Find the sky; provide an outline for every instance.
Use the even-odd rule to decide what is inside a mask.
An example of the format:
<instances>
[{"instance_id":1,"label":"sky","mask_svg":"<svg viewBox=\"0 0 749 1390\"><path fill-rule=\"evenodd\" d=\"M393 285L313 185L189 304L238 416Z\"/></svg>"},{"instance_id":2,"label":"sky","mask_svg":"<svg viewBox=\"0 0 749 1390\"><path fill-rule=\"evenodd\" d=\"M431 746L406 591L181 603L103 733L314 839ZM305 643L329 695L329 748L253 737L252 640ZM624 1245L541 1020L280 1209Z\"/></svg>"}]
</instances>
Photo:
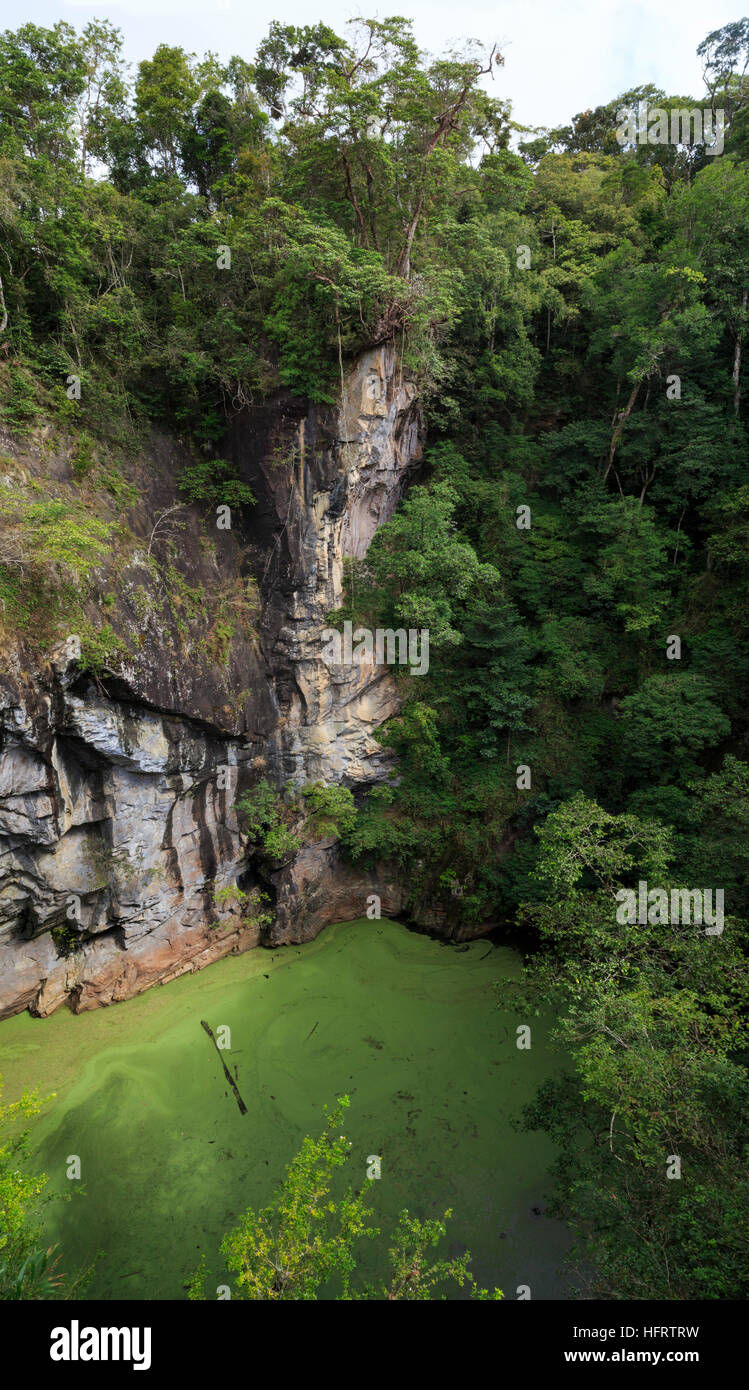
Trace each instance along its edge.
<instances>
[{"instance_id":1,"label":"sky","mask_svg":"<svg viewBox=\"0 0 749 1390\"><path fill-rule=\"evenodd\" d=\"M348 18L381 18L400 13L413 19L417 41L432 53L470 36L489 46L496 41L505 55L505 67L497 69L489 88L494 95L511 98L516 121L537 126L563 125L573 114L610 100L632 86L651 81L669 94L701 96L704 89L696 47L709 31L742 17L740 9L705 4L703 0L679 0L679 4L625 2L618 0L461 0L396 0L370 7L365 0L277 0L271 9L243 0L56 0L2 0L2 25L12 29L30 21L46 27L61 18L80 28L91 18L107 18L124 32L127 59L135 64L164 42L201 54L210 50L224 60L236 53L251 59L272 18L291 25L323 21L341 33Z\"/></svg>"}]
</instances>

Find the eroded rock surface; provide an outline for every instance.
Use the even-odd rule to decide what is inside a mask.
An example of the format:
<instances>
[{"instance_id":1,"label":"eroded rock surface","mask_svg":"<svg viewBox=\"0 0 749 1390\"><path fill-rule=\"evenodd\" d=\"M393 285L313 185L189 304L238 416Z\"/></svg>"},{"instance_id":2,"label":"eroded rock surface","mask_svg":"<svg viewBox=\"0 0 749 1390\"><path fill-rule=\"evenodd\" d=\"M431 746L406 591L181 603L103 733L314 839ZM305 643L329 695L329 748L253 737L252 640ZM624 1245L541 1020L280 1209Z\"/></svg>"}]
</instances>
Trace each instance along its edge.
<instances>
[{"instance_id":1,"label":"eroded rock surface","mask_svg":"<svg viewBox=\"0 0 749 1390\"><path fill-rule=\"evenodd\" d=\"M129 654L112 678L97 681L81 672L76 634L30 671L27 652L6 652L0 670L0 1016L26 1008L44 1015L66 1000L78 1011L123 998L259 941L260 929L243 926L234 907L216 905L217 888L252 885L233 808L236 795L260 775L301 785L316 779L364 788L386 776L391 758L377 742L376 729L398 707L398 688L386 667L328 667L321 657L327 613L340 604L345 556L363 557L378 527L392 515L420 455L420 421L413 385L405 380L391 347L367 352L346 379L340 408L316 408L288 400L238 419L231 444L238 474L252 485L258 504L239 519L220 551L201 541L202 519L191 512L168 562L177 573L175 603L164 609L145 548L117 576L114 633L130 634ZM363 915L368 893L379 892L384 913L403 909L405 893L380 870L358 873L340 863L333 844L305 845L294 862L265 877L275 915L263 938L269 945L307 939L332 920ZM211 659L214 610L197 616L187 636L178 601L198 580L209 594L212 572L231 601L242 604L246 585L260 596L255 628L233 624L218 657ZM154 481L132 524L146 538L159 511L172 504L178 460L163 440L154 444Z\"/></svg>"},{"instance_id":2,"label":"eroded rock surface","mask_svg":"<svg viewBox=\"0 0 749 1390\"><path fill-rule=\"evenodd\" d=\"M166 979L257 941L213 901L213 889L235 882L242 872L239 835L230 787L247 755L237 740L221 738L189 722L111 700L90 689L84 699L64 688L64 676L51 695L42 695L31 708L13 700L7 688L2 696L3 751L0 775L0 1016L28 1006L38 1013L49 1013L67 997L79 1010L132 995L159 979Z\"/></svg>"}]
</instances>

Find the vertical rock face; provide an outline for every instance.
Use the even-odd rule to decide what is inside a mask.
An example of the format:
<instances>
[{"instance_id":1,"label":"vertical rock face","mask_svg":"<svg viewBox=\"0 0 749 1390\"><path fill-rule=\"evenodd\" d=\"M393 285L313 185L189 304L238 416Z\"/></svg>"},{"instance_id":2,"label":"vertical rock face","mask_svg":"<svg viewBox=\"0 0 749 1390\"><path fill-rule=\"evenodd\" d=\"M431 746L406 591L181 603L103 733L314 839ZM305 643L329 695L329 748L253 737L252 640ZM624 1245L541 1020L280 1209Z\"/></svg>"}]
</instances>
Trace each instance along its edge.
<instances>
[{"instance_id":1,"label":"vertical rock face","mask_svg":"<svg viewBox=\"0 0 749 1390\"><path fill-rule=\"evenodd\" d=\"M263 600L256 640L233 636L218 668L200 668L186 652L182 673L155 624L140 635L140 657L104 685L81 674L74 636L48 662L28 672L21 653L6 654L0 667L0 1017L27 1008L44 1015L67 999L76 1010L111 1002L258 942L260 929L245 927L234 909L216 906L215 890L250 882L232 804L258 767L277 780L337 782L351 787L371 785L387 773L388 757L376 740L376 729L397 707L397 689L387 668L325 665L322 636L328 612L340 604L345 557L363 557L376 531L393 513L420 453L419 413L413 385L404 381L392 348L370 350L344 380L339 409L283 404L237 420L231 445L239 474L251 483L259 502L247 517L242 542L223 564L239 587L252 568ZM305 847L295 861L271 876L276 911L268 943L306 939L336 917L359 916L375 877L343 872L331 843ZM202 559L185 545L181 583L193 579ZM398 911L404 897L395 885L386 885L383 910ZM117 593L117 605L126 608L128 575Z\"/></svg>"},{"instance_id":2,"label":"vertical rock face","mask_svg":"<svg viewBox=\"0 0 749 1390\"><path fill-rule=\"evenodd\" d=\"M32 709L19 700L2 708L3 750L0 774L0 1016L27 1006L39 1013L50 1012L68 996L75 1007L84 1008L125 997L253 941L236 920L222 917L213 904L213 890L237 880L240 852L238 829L222 769L235 767L243 751L237 741L220 739L190 723L88 693L86 700L71 694L61 682L52 694L42 694Z\"/></svg>"},{"instance_id":3,"label":"vertical rock face","mask_svg":"<svg viewBox=\"0 0 749 1390\"><path fill-rule=\"evenodd\" d=\"M300 783L316 779L353 786L371 783L385 775L390 759L374 738L375 729L397 709L397 688L388 667L359 664L331 666L322 658L327 615L341 604L345 558L363 558L378 528L391 518L420 452L419 419L413 384L402 381L393 348L380 348L365 355L344 385L342 409L335 421L336 434L318 413L299 421L297 431L298 480L286 503L289 560L267 612L268 655L280 716L271 741L282 777Z\"/></svg>"},{"instance_id":4,"label":"vertical rock face","mask_svg":"<svg viewBox=\"0 0 749 1390\"><path fill-rule=\"evenodd\" d=\"M377 742L376 729L398 709L398 689L389 667L365 664L329 664L322 658L327 615L341 604L345 558L363 559L378 528L391 518L421 454L420 419L413 384L404 381L393 348L380 348L363 357L344 385L340 414L332 421L318 411L298 422L296 446L300 484L294 491L279 495L277 516L287 518L272 600L266 610L266 650L280 717L269 744L279 780L298 784L318 780L362 789L384 779L392 768L392 755ZM289 865L271 875L276 911L267 937L271 943L306 941L331 921L363 916L369 894L378 893L384 913L403 910L407 894L381 870L356 872L342 865L336 846L330 841L304 846Z\"/></svg>"}]
</instances>

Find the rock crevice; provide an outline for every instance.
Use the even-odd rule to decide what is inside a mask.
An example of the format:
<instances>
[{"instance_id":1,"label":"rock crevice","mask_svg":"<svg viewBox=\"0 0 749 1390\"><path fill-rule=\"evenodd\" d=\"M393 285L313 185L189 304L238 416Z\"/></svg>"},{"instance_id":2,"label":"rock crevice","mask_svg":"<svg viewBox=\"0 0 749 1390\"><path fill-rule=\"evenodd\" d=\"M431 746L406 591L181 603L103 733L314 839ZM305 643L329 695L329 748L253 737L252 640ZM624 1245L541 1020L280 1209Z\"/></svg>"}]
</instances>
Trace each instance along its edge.
<instances>
[{"instance_id":1,"label":"rock crevice","mask_svg":"<svg viewBox=\"0 0 749 1390\"><path fill-rule=\"evenodd\" d=\"M215 891L247 882L248 870L234 808L235 795L263 771L278 783L332 782L366 788L387 775L392 759L376 740L376 728L398 708L398 688L386 668L326 666L322 653L327 614L341 603L345 557L363 558L377 529L391 517L421 455L420 420L414 385L406 381L392 346L367 352L348 374L338 407L310 407L291 401L237 418L231 442L237 473L252 484L259 503L242 517L232 559L237 585L254 576L262 596L256 643L232 639L220 673L213 667L200 684L195 671L160 670L158 641L146 632L140 659L126 663L117 679L96 681L79 674L80 644L74 634L32 676L21 676L19 659L0 672L0 1017L25 1008L44 1015L66 1001L78 1011L124 998L260 941L260 928L244 924L236 907L216 905ZM305 845L293 863L269 877L275 912L267 944L307 939L336 917L361 916L378 872L357 874L341 865L334 845ZM404 894L390 883L383 894L383 912L402 909ZM123 582L117 600L125 606L133 583ZM199 560L183 558L187 579Z\"/></svg>"}]
</instances>

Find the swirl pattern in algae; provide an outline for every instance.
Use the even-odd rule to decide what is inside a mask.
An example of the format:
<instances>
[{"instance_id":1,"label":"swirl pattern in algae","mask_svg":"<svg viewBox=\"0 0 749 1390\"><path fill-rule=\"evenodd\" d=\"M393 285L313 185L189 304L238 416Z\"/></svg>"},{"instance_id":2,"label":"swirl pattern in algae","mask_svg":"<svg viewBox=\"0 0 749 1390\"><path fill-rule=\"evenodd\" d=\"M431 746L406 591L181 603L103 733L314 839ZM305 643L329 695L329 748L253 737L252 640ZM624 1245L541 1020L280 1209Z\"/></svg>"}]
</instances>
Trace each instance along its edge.
<instances>
[{"instance_id":1,"label":"swirl pattern in algae","mask_svg":"<svg viewBox=\"0 0 749 1390\"><path fill-rule=\"evenodd\" d=\"M22 1015L0 1024L0 1065L7 1101L33 1085L56 1094L32 1129L31 1162L45 1170L55 1191L83 1190L70 1202L53 1202L48 1211L49 1234L64 1250L66 1267L81 1266L103 1251L88 1298L185 1298L184 1284L205 1251L211 1289L225 1280L217 1247L245 1207L266 1202L305 1133L320 1131L323 1104L346 1092L352 1098L345 1124L352 1146L347 1178L356 1186L364 1181L369 1155L381 1155L383 1173L370 1194L384 1233L403 1206L422 1217L454 1209L449 1231L450 1254L470 1248L475 1276L515 1299L518 1285L530 1285L533 1298L564 1297L558 1270L568 1239L563 1226L541 1214L553 1150L544 1136L515 1132L510 1121L562 1062L546 1045L546 1023L498 1012L493 982L518 972L517 955L483 940L457 948L414 933L394 922L363 920L331 926L311 944L231 957L125 1003L75 1017L63 1010L43 1021ZM515 1028L530 1021L534 1042L529 1052L517 1049ZM219 1054L201 1021L213 1032L230 1027L230 1047ZM81 1158L81 1183L65 1177L70 1155ZM367 1250L361 1265L368 1276L377 1271L375 1250Z\"/></svg>"}]
</instances>

